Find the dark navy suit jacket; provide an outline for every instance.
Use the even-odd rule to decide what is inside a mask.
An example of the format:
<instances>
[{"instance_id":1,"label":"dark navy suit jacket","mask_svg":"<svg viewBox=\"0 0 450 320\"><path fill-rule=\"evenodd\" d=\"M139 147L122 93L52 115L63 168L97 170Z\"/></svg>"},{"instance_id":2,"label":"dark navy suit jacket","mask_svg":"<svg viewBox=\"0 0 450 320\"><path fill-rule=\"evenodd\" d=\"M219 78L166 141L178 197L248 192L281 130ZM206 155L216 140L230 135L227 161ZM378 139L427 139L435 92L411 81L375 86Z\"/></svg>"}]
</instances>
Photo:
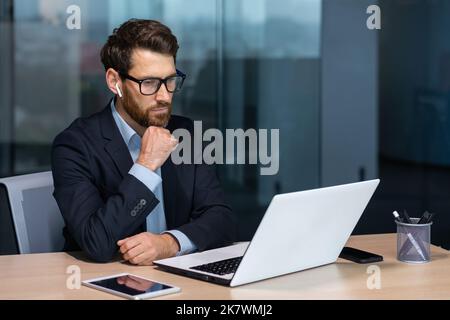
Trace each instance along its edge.
<instances>
[{"instance_id":1,"label":"dark navy suit jacket","mask_svg":"<svg viewBox=\"0 0 450 320\"><path fill-rule=\"evenodd\" d=\"M130 153L114 121L109 103L102 111L86 118L79 118L55 138L52 149L52 168L54 183L54 195L65 222L64 235L66 239L65 251L83 250L91 259L100 262L110 261L118 251L117 241L146 230L146 217L159 202L153 193L140 181L128 172L133 163ZM214 167L206 164L187 164L175 165L169 157L161 168L167 228L181 231L201 250L223 246L236 241L237 233L236 223L230 207L226 203ZM171 132L178 128L184 128L190 131L193 140L193 122L187 118L173 115L167 127Z\"/></svg>"}]
</instances>

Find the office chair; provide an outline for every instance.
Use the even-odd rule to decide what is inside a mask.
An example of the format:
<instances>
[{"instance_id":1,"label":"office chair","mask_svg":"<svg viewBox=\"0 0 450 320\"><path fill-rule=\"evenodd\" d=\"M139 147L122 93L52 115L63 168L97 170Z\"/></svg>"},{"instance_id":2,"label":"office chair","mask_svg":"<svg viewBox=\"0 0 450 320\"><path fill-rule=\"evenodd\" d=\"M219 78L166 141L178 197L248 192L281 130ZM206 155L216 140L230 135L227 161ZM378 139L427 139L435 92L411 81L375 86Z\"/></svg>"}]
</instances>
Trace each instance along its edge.
<instances>
[{"instance_id":1,"label":"office chair","mask_svg":"<svg viewBox=\"0 0 450 320\"><path fill-rule=\"evenodd\" d=\"M53 189L53 181L51 171L45 172L11 177L0 179L0 254L13 254L38 253L62 251L64 243L64 238L62 232L64 222L55 200L52 195Z\"/></svg>"}]
</instances>

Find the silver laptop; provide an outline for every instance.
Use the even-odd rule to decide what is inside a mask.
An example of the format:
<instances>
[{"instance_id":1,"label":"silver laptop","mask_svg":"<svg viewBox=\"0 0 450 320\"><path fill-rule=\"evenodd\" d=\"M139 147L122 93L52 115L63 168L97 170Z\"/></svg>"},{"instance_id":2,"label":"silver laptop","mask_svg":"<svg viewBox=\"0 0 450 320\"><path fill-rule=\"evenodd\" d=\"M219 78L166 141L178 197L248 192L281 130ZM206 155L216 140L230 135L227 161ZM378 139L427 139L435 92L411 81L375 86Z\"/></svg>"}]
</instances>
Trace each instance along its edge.
<instances>
[{"instance_id":1,"label":"silver laptop","mask_svg":"<svg viewBox=\"0 0 450 320\"><path fill-rule=\"evenodd\" d=\"M303 270L332 263L336 261L379 183L379 179L305 191L275 195L268 208L251 241L211 250L155 261L154 264L166 271L232 287Z\"/></svg>"}]
</instances>

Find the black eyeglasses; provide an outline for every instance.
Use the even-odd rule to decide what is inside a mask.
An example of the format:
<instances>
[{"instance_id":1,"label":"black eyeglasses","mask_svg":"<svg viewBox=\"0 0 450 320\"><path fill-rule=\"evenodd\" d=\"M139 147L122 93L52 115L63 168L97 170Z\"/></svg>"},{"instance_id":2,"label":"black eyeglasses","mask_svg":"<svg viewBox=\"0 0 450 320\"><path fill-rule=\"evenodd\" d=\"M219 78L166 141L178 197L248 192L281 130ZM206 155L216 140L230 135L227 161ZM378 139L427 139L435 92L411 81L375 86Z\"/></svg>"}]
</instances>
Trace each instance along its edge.
<instances>
[{"instance_id":1,"label":"black eyeglasses","mask_svg":"<svg viewBox=\"0 0 450 320\"><path fill-rule=\"evenodd\" d=\"M156 93L160 88L163 82L168 92L173 93L181 90L183 84L186 77L184 73L177 69L176 71L176 75L168 77L164 79L155 77L152 77L140 80L133 77L127 74L120 73L121 77L128 79L139 84L140 91L142 95L152 95Z\"/></svg>"}]
</instances>

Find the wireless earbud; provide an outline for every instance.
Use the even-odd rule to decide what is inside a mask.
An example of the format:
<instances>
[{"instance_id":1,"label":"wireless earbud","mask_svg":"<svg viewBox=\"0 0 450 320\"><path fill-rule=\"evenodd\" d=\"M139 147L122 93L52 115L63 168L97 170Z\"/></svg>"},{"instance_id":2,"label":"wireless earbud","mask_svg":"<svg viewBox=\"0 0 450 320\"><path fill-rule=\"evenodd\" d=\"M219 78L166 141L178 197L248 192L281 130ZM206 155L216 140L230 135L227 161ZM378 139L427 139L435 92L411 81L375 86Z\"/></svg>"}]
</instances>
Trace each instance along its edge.
<instances>
[{"instance_id":1,"label":"wireless earbud","mask_svg":"<svg viewBox=\"0 0 450 320\"><path fill-rule=\"evenodd\" d=\"M118 83L116 83L115 86L116 89L120 98L122 98L122 96L123 96L121 91L118 85Z\"/></svg>"}]
</instances>

